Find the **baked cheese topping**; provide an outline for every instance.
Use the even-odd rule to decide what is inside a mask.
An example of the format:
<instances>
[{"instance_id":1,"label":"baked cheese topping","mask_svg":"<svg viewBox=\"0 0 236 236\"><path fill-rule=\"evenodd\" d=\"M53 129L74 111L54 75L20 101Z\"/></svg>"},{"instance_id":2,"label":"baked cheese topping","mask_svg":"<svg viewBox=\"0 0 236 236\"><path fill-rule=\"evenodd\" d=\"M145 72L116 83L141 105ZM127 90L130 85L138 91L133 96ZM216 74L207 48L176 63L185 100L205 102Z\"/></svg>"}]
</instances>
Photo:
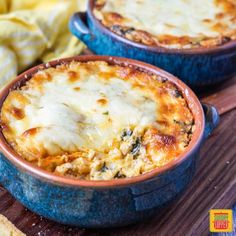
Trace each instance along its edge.
<instances>
[{"instance_id":1,"label":"baked cheese topping","mask_svg":"<svg viewBox=\"0 0 236 236\"><path fill-rule=\"evenodd\" d=\"M56 174L90 180L105 180L136 176L144 173L166 164L180 155L188 145L191 139L194 125L193 117L183 96L174 84L163 78L143 72L133 68L107 64L105 61L83 63L73 62L42 70L38 72L22 87L10 92L3 104L1 112L1 121L2 131L9 144L26 160Z\"/></svg>"},{"instance_id":2,"label":"baked cheese topping","mask_svg":"<svg viewBox=\"0 0 236 236\"><path fill-rule=\"evenodd\" d=\"M170 48L186 48L207 47L224 44L226 42L236 39L236 0L159 0L134 0L130 1L122 0L97 0L95 5L94 14L103 24L114 32L131 40L140 43L153 46L158 46Z\"/></svg>"}]
</instances>

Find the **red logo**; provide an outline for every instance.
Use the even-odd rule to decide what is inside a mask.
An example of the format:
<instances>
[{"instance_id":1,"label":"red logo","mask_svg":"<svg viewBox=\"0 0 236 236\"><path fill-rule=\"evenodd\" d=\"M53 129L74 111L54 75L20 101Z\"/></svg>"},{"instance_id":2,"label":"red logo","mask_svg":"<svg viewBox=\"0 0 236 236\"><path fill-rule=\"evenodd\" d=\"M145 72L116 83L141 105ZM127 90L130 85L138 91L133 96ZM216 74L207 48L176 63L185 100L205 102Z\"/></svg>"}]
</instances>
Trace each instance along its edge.
<instances>
[{"instance_id":1,"label":"red logo","mask_svg":"<svg viewBox=\"0 0 236 236\"><path fill-rule=\"evenodd\" d=\"M214 228L218 230L223 230L228 229L229 225L228 216L228 214L222 213L214 213L214 219L213 224L214 222Z\"/></svg>"},{"instance_id":2,"label":"red logo","mask_svg":"<svg viewBox=\"0 0 236 236\"><path fill-rule=\"evenodd\" d=\"M231 209L214 209L210 210L210 218L209 222L210 228L210 232L232 232L233 230L233 213Z\"/></svg>"}]
</instances>

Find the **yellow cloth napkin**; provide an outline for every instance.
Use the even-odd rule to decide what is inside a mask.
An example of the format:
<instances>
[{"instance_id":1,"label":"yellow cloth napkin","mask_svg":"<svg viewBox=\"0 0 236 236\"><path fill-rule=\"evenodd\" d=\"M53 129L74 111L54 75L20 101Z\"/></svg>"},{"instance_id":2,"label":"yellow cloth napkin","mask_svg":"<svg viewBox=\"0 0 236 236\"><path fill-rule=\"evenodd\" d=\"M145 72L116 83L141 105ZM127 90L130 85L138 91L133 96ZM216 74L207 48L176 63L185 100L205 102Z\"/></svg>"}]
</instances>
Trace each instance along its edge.
<instances>
[{"instance_id":1,"label":"yellow cloth napkin","mask_svg":"<svg viewBox=\"0 0 236 236\"><path fill-rule=\"evenodd\" d=\"M86 0L0 0L0 88L2 87L19 73L29 67L37 60L47 61L62 57L66 57L79 54L83 49L85 45L69 33L68 24L70 18L73 13L80 10L84 10Z\"/></svg>"},{"instance_id":2,"label":"yellow cloth napkin","mask_svg":"<svg viewBox=\"0 0 236 236\"><path fill-rule=\"evenodd\" d=\"M3 236L27 236L19 230L4 216L0 214L0 235Z\"/></svg>"}]
</instances>

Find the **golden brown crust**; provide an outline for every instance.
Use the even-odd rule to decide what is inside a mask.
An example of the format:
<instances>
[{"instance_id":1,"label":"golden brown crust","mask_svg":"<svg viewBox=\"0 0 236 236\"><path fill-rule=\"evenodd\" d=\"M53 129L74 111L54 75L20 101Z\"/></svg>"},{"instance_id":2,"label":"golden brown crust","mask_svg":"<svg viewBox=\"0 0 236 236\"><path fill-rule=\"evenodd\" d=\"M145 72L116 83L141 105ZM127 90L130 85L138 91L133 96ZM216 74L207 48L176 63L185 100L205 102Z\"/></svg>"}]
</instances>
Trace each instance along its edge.
<instances>
[{"instance_id":1,"label":"golden brown crust","mask_svg":"<svg viewBox=\"0 0 236 236\"><path fill-rule=\"evenodd\" d=\"M37 73L21 88L10 92L10 93L3 104L1 112L1 123L2 131L7 140L18 153L25 159L36 164L42 168L60 175L72 176L81 179L107 179L129 177L141 174L151 170L158 166L162 166L176 158L181 154L190 141L194 130L194 123L193 116L182 94L174 84L162 77L156 75L143 72L131 67L115 66L109 65L104 62L91 62L85 63L73 62L67 65L61 65L54 68L46 69ZM80 88L83 84L77 85L81 80L88 81L91 75L96 76L103 86L109 83L113 83L114 78L131 85L133 91L141 94L143 101L149 104L156 103L156 113L154 121L144 126L140 126L139 124L121 127L117 132L118 136L114 136L110 143L101 149L82 147L76 149L76 151L69 151L65 147L57 145L57 154L51 155L47 148L48 144L43 143L41 146L37 144L37 137L46 128L42 126L27 127L31 117L27 116L26 107L34 101L37 93L41 93L40 97L44 96L45 90L44 86L57 84L56 78L61 78L61 73L65 74L69 80L65 79L66 83L66 89L70 89L77 93L84 92L84 88ZM113 100L109 100L106 94L101 94L100 98L95 100L97 112L102 109L102 117L107 121L96 126L99 127L106 127L112 130L113 118L109 113L108 105L112 104ZM87 125L82 114L81 119L77 121L83 127ZM23 121L22 126L15 126L15 121ZM79 107L72 107L73 110L79 110ZM118 168L111 167L115 162ZM33 98L28 96L29 93L34 94ZM62 104L68 108L69 110L70 105ZM21 127L21 133L19 133L19 127ZM48 131L52 127L47 127ZM137 104L138 107L143 104Z\"/></svg>"},{"instance_id":2,"label":"golden brown crust","mask_svg":"<svg viewBox=\"0 0 236 236\"><path fill-rule=\"evenodd\" d=\"M177 36L168 34L164 31L160 34L157 35L141 29L130 23L130 19L132 19L132 16L129 18L122 15L116 12L112 12L103 10L108 0L97 0L95 3L94 13L96 17L100 20L103 25L108 28L115 33L128 39L135 42L150 46L156 46L172 48L196 48L217 46L222 45L232 40L236 40L236 27L234 27L236 24L236 0L215 0L214 2L215 6L221 8L221 12L215 14L215 19L203 19L202 22L204 25L209 26L209 29L218 34L215 36L206 36L203 31L200 35L194 37L187 35ZM165 23L165 27L171 28L175 28L173 24ZM142 0L141 2L136 4L141 4Z\"/></svg>"}]
</instances>

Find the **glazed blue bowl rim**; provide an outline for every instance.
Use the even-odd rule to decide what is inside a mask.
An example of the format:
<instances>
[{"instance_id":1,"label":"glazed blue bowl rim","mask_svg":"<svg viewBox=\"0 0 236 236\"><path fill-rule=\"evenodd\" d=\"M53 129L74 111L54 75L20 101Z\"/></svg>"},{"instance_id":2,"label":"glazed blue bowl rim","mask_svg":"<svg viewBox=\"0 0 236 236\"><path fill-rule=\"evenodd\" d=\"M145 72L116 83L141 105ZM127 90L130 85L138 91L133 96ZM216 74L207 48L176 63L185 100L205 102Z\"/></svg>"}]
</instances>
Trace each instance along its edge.
<instances>
[{"instance_id":1,"label":"glazed blue bowl rim","mask_svg":"<svg viewBox=\"0 0 236 236\"><path fill-rule=\"evenodd\" d=\"M158 46L150 46L143 44L135 42L119 35L109 29L102 24L95 16L93 12L94 4L96 0L89 0L87 4L87 14L94 25L96 25L99 29L101 31L105 34L109 35L115 39L124 43L128 45L142 49L148 51L156 52L157 53L178 54L196 54L196 55L200 54L219 53L226 50L236 49L236 39L230 41L221 45L209 47L210 48L198 48L180 49L176 49L166 48Z\"/></svg>"},{"instance_id":2,"label":"glazed blue bowl rim","mask_svg":"<svg viewBox=\"0 0 236 236\"><path fill-rule=\"evenodd\" d=\"M8 95L10 91L20 87L38 71L46 68L53 67L73 61L87 62L88 61L105 61L111 64L130 66L136 69L147 72L159 75L166 78L174 83L183 94L193 114L195 122L195 130L189 145L182 154L164 166L138 176L127 178L102 181L86 180L79 180L67 177L59 176L44 170L32 164L25 160L16 153L7 142L1 130L0 135L0 150L11 163L17 167L42 180L55 183L59 185L79 187L101 187L105 188L110 187L115 187L134 184L148 180L156 176L169 171L177 167L194 153L196 152L204 139L205 119L203 109L200 102L191 89L176 77L161 69L155 66L139 61L118 57L90 55L85 56L78 56L56 60L39 65L32 68L19 75L0 92L0 110L5 99Z\"/></svg>"}]
</instances>

